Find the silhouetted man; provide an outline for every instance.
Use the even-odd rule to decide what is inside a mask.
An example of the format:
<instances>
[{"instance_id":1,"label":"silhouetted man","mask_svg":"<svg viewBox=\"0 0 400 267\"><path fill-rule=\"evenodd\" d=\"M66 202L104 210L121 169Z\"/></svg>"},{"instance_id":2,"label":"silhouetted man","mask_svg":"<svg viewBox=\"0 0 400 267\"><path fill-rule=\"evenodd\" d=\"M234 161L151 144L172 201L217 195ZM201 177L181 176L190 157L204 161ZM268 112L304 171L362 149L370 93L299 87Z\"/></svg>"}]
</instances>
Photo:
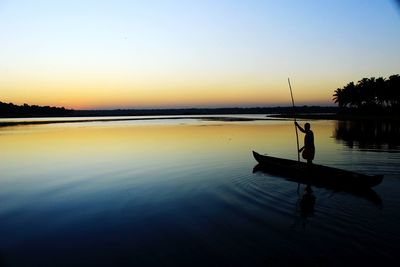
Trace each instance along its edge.
<instances>
[{"instance_id":1,"label":"silhouetted man","mask_svg":"<svg viewBox=\"0 0 400 267\"><path fill-rule=\"evenodd\" d=\"M298 127L301 132L305 133L304 141L304 145L299 151L300 154L302 151L302 157L307 160L307 164L312 164L312 161L314 158L315 153L314 138L313 132L310 129L310 124L305 122L304 129L296 122L295 123L296 127Z\"/></svg>"}]
</instances>

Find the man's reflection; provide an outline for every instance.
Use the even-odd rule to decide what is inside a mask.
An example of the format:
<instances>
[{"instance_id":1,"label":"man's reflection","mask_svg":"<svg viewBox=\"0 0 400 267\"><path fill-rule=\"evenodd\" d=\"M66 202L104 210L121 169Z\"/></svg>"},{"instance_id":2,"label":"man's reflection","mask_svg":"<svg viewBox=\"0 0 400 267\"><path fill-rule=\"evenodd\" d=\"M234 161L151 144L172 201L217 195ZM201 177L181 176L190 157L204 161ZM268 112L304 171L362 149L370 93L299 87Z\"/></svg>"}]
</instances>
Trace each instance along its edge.
<instances>
[{"instance_id":1,"label":"man's reflection","mask_svg":"<svg viewBox=\"0 0 400 267\"><path fill-rule=\"evenodd\" d=\"M299 208L300 216L305 219L308 217L313 215L314 211L314 207L316 199L316 198L313 193L313 191L310 185L307 185L304 190L302 195L299 201Z\"/></svg>"},{"instance_id":2,"label":"man's reflection","mask_svg":"<svg viewBox=\"0 0 400 267\"><path fill-rule=\"evenodd\" d=\"M301 193L299 192L300 186L300 184L298 184L298 191L299 198L297 202L296 209L296 219L294 223L291 227L291 228L295 228L300 225L303 229L306 226L308 218L313 216L314 214L314 208L316 200L316 198L313 193L313 191L311 187L311 185L307 185Z\"/></svg>"}]
</instances>

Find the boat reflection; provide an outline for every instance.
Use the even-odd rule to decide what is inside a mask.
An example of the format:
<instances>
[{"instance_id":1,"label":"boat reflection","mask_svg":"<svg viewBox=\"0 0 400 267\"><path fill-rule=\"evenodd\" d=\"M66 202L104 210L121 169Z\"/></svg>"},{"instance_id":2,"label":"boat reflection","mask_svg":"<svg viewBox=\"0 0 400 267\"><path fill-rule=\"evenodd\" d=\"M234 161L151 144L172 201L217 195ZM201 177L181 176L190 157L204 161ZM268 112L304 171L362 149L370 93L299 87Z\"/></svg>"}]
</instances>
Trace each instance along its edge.
<instances>
[{"instance_id":1,"label":"boat reflection","mask_svg":"<svg viewBox=\"0 0 400 267\"><path fill-rule=\"evenodd\" d=\"M343 192L351 194L351 195L365 199L377 206L382 206L382 200L378 194L372 189L368 187L359 187L361 188L353 187L343 186L339 183L324 183L322 178L317 183L315 179L307 179L307 177L291 176L286 176L277 173L259 164L257 164L253 169L253 173L262 173L270 175L300 184L303 184L307 186L299 203L300 207L300 211L306 214L308 213L312 213L315 202L315 196L313 197L311 186L318 188L322 188L327 189L335 193ZM305 192L307 188L309 192ZM306 198L304 199L304 195Z\"/></svg>"},{"instance_id":2,"label":"boat reflection","mask_svg":"<svg viewBox=\"0 0 400 267\"><path fill-rule=\"evenodd\" d=\"M373 150L377 151L394 150L400 150L400 139L398 138L400 134L400 121L370 121L337 121L333 135L335 139L341 142L348 147L353 148Z\"/></svg>"}]
</instances>

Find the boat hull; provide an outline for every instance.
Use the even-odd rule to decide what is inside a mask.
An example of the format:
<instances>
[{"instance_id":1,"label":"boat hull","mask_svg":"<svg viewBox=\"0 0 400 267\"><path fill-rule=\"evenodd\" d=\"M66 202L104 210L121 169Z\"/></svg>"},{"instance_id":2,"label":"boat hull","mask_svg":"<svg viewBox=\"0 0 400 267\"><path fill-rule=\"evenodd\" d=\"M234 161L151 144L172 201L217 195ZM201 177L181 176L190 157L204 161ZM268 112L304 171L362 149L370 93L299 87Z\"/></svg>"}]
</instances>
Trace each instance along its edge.
<instances>
[{"instance_id":1,"label":"boat hull","mask_svg":"<svg viewBox=\"0 0 400 267\"><path fill-rule=\"evenodd\" d=\"M311 184L324 187L349 187L353 188L368 187L372 187L381 183L383 179L383 175L372 176L349 171L316 164L308 164L303 162L299 162L294 160L284 159L263 155L253 151L253 156L259 164L255 167L257 168L279 176L284 176L302 183Z\"/></svg>"}]
</instances>

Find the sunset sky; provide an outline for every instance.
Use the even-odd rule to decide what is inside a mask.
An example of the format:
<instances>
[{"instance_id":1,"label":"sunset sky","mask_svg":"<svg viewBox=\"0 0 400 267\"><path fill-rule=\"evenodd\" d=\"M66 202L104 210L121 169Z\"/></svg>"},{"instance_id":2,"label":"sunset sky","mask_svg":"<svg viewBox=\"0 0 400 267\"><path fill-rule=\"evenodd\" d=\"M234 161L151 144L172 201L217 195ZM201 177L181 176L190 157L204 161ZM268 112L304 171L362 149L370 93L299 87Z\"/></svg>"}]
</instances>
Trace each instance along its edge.
<instances>
[{"instance_id":1,"label":"sunset sky","mask_svg":"<svg viewBox=\"0 0 400 267\"><path fill-rule=\"evenodd\" d=\"M0 0L0 101L21 104L25 103L83 109L199 107L235 107L292 105L286 79L290 77L296 104L333 105L332 98L333 91L351 81L357 81L364 77L385 77L400 73L400 5L393 0L280 0L249 1L229 0L201 0L196 1L160 0L134 1L102 0Z\"/></svg>"}]
</instances>

